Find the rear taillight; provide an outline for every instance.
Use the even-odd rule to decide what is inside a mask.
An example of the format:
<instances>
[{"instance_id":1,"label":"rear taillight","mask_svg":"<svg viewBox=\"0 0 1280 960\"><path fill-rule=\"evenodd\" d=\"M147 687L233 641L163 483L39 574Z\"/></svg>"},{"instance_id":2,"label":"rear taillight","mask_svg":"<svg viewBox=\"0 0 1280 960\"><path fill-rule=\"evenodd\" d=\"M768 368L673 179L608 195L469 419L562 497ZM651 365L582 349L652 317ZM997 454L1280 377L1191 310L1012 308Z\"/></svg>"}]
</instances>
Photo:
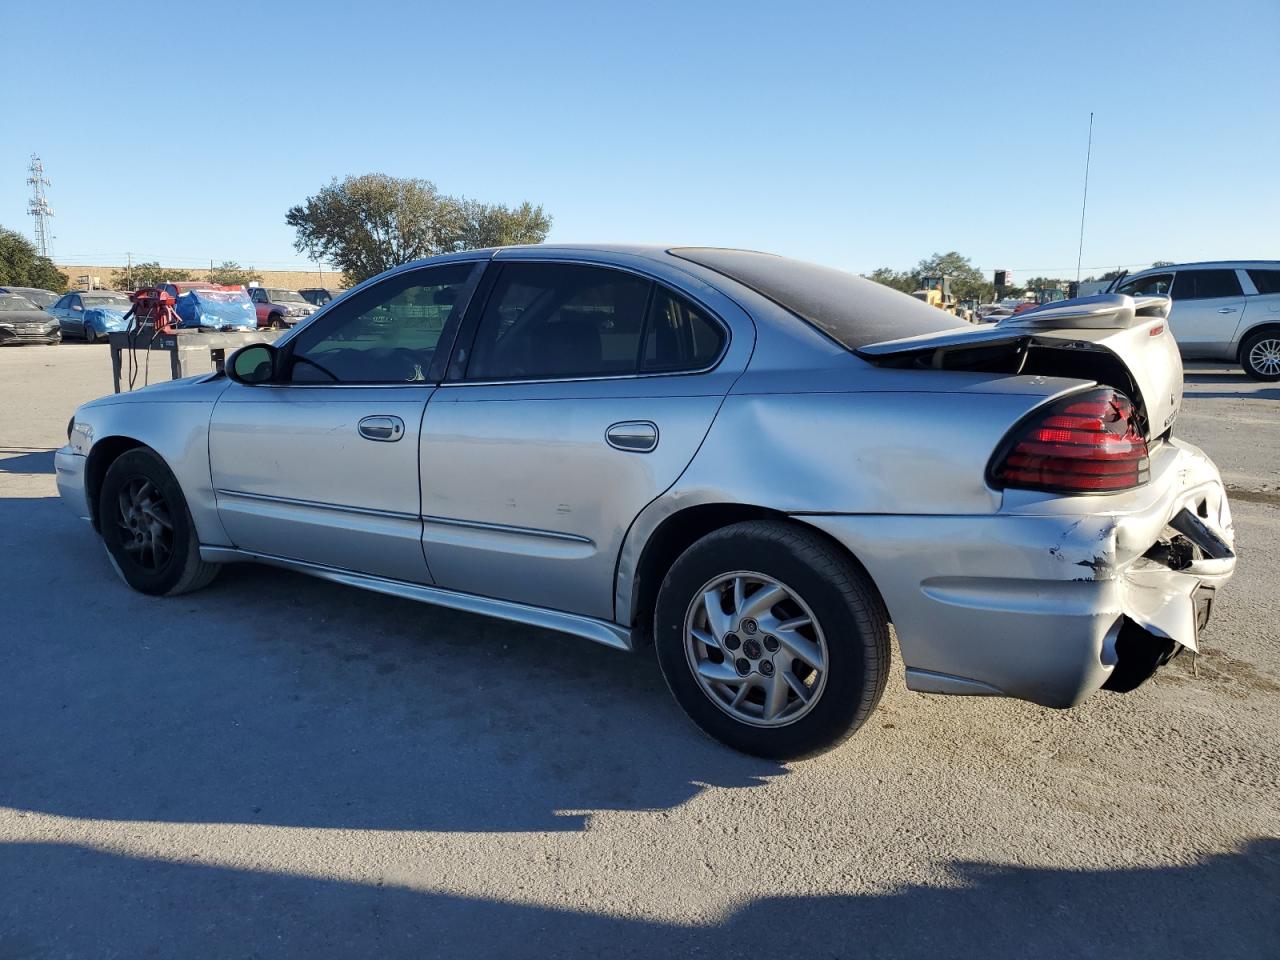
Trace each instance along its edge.
<instances>
[{"instance_id":1,"label":"rear taillight","mask_svg":"<svg viewBox=\"0 0 1280 960\"><path fill-rule=\"evenodd\" d=\"M993 487L1009 487L1067 493L1093 493L1126 490L1148 482L1150 470L1148 447L1140 431L1131 400L1123 394L1107 387L1068 397L1039 410L1013 430L993 460L989 475Z\"/></svg>"}]
</instances>

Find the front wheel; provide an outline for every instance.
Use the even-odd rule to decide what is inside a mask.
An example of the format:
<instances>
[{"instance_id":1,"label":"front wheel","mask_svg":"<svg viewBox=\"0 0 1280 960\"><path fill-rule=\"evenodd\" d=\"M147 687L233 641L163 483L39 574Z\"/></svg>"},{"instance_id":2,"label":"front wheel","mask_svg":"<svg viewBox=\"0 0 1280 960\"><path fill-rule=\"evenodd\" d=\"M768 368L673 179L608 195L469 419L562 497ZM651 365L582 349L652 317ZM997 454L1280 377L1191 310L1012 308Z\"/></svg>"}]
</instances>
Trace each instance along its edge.
<instances>
[{"instance_id":1,"label":"front wheel","mask_svg":"<svg viewBox=\"0 0 1280 960\"><path fill-rule=\"evenodd\" d=\"M1255 380L1269 382L1280 381L1280 330L1265 330L1247 337L1241 345L1241 364L1246 375Z\"/></svg>"},{"instance_id":2,"label":"front wheel","mask_svg":"<svg viewBox=\"0 0 1280 960\"><path fill-rule=\"evenodd\" d=\"M198 537L179 484L163 460L150 449L136 448L123 453L107 470L99 495L98 519L99 529L110 559L122 579L135 590L152 595L175 595L202 588L213 579L220 567L200 559Z\"/></svg>"},{"instance_id":3,"label":"front wheel","mask_svg":"<svg viewBox=\"0 0 1280 960\"><path fill-rule=\"evenodd\" d=\"M87 325L84 328L84 338L87 343L92 344L96 343L98 339L98 336L94 328Z\"/></svg>"},{"instance_id":4,"label":"front wheel","mask_svg":"<svg viewBox=\"0 0 1280 960\"><path fill-rule=\"evenodd\" d=\"M742 752L777 759L793 759L831 748L853 734L869 717L884 691L889 665L888 617L877 591L855 561L819 534L792 523L751 520L719 530L698 541L676 561L662 584L655 613L654 636L659 663L672 693L691 719L709 735Z\"/></svg>"}]
</instances>

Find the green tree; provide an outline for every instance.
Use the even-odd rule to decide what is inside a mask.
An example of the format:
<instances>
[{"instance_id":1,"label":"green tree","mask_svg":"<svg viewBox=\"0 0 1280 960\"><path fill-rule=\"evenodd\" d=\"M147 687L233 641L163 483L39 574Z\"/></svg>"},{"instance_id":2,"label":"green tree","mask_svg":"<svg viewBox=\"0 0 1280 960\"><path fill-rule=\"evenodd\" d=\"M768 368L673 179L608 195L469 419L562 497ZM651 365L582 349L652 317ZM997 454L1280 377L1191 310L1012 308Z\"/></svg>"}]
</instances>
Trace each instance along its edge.
<instances>
[{"instance_id":1,"label":"green tree","mask_svg":"<svg viewBox=\"0 0 1280 960\"><path fill-rule=\"evenodd\" d=\"M333 263L341 269L348 282L356 283L402 263L438 254L488 246L543 242L552 219L541 207L526 202L514 208L443 195L430 180L394 178L380 173L334 179L313 196L288 210L285 222L297 230L295 248L312 259Z\"/></svg>"},{"instance_id":2,"label":"green tree","mask_svg":"<svg viewBox=\"0 0 1280 960\"><path fill-rule=\"evenodd\" d=\"M890 268L880 267L868 274L866 278L905 293L910 293L917 289L915 279L910 273L896 271Z\"/></svg>"},{"instance_id":3,"label":"green tree","mask_svg":"<svg viewBox=\"0 0 1280 960\"><path fill-rule=\"evenodd\" d=\"M978 268L974 267L968 258L955 251L944 253L936 253L920 261L915 268L914 277L918 286L924 277L950 276L952 291L958 299L989 299L993 294L993 285Z\"/></svg>"},{"instance_id":4,"label":"green tree","mask_svg":"<svg viewBox=\"0 0 1280 960\"><path fill-rule=\"evenodd\" d=\"M49 258L38 256L34 245L20 233L0 227L0 284L41 288L61 293L67 289L67 277L53 263Z\"/></svg>"},{"instance_id":5,"label":"green tree","mask_svg":"<svg viewBox=\"0 0 1280 960\"><path fill-rule=\"evenodd\" d=\"M210 278L211 282L222 285L235 285L246 286L251 282L262 282L261 272L256 271L254 267L242 268L236 261L224 261L211 271Z\"/></svg>"},{"instance_id":6,"label":"green tree","mask_svg":"<svg viewBox=\"0 0 1280 960\"><path fill-rule=\"evenodd\" d=\"M178 282L192 280L190 271L162 267L157 261L137 263L130 268L122 268L113 272L112 281L113 288L124 290L133 290L154 286L169 281Z\"/></svg>"}]
</instances>

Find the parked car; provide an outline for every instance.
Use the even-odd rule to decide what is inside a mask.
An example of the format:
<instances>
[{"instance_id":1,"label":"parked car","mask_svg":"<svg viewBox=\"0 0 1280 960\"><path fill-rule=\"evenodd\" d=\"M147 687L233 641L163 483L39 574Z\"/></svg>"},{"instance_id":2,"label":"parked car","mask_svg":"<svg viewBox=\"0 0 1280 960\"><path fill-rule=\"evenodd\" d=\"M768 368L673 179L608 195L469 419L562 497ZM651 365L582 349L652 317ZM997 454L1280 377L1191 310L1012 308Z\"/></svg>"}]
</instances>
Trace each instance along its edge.
<instances>
[{"instance_id":1,"label":"parked car","mask_svg":"<svg viewBox=\"0 0 1280 960\"><path fill-rule=\"evenodd\" d=\"M1117 278L1111 287L1119 293L1137 296L1152 294L1171 296L1173 304L1168 323L1184 358L1196 360L1214 360L1238 363L1250 378L1262 381L1280 381L1280 260L1203 262L1156 267Z\"/></svg>"},{"instance_id":2,"label":"parked car","mask_svg":"<svg viewBox=\"0 0 1280 960\"><path fill-rule=\"evenodd\" d=\"M258 326L262 328L286 328L309 316L319 309L296 292L280 288L250 287L248 292L256 307Z\"/></svg>"},{"instance_id":3,"label":"parked car","mask_svg":"<svg viewBox=\"0 0 1280 960\"><path fill-rule=\"evenodd\" d=\"M1043 308L978 327L864 278L766 254L734 250L535 246L456 253L380 274L272 344L252 344L229 356L225 372L163 384L81 405L56 456L56 480L67 505L94 524L124 582L145 594L176 595L208 584L224 562L258 561L393 595L568 632L626 651L651 642L674 698L705 731L738 749L781 759L828 748L867 721L887 682L892 621L911 690L941 694L1002 695L1067 708L1100 689L1132 690L1183 648L1196 649L1215 594L1234 570L1231 515L1217 468L1200 450L1172 435L1182 392L1182 365L1166 324L1168 298L1115 295Z\"/></svg>"},{"instance_id":4,"label":"parked car","mask_svg":"<svg viewBox=\"0 0 1280 960\"><path fill-rule=\"evenodd\" d=\"M53 344L60 341L58 322L26 297L13 293L0 292L0 346L33 343Z\"/></svg>"},{"instance_id":5,"label":"parked car","mask_svg":"<svg viewBox=\"0 0 1280 960\"><path fill-rule=\"evenodd\" d=\"M59 299L59 294L40 288L5 286L0 288L0 294L9 293L16 294L23 297L40 309L45 309Z\"/></svg>"},{"instance_id":6,"label":"parked car","mask_svg":"<svg viewBox=\"0 0 1280 960\"><path fill-rule=\"evenodd\" d=\"M100 290L82 292L78 291L66 294L48 308L49 314L58 320L60 332L64 339L70 336L84 339L90 343L103 339L111 332L124 331L128 322L125 318L132 304L129 295L123 292Z\"/></svg>"},{"instance_id":7,"label":"parked car","mask_svg":"<svg viewBox=\"0 0 1280 960\"><path fill-rule=\"evenodd\" d=\"M298 291L299 295L303 297L306 301L314 306L319 307L331 301L345 291L341 290L332 290L316 287L318 288L303 288Z\"/></svg>"}]
</instances>

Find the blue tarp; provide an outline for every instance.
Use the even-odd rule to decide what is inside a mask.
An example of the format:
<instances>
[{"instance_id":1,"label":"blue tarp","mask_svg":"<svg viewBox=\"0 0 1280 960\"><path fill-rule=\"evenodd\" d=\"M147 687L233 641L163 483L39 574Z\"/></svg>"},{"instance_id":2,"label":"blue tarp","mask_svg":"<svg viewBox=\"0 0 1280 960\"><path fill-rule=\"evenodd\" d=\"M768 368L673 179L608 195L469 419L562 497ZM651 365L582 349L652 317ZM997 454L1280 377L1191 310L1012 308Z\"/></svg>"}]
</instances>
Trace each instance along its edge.
<instances>
[{"instance_id":1,"label":"blue tarp","mask_svg":"<svg viewBox=\"0 0 1280 960\"><path fill-rule=\"evenodd\" d=\"M120 308L104 306L91 306L85 309L83 320L86 327L92 327L97 334L104 335L109 332L125 331L128 325L124 319L128 307Z\"/></svg>"},{"instance_id":2,"label":"blue tarp","mask_svg":"<svg viewBox=\"0 0 1280 960\"><path fill-rule=\"evenodd\" d=\"M177 299L174 309L180 319L179 327L202 327L246 329L257 330L257 320L255 307L245 291L207 290L192 290Z\"/></svg>"}]
</instances>

